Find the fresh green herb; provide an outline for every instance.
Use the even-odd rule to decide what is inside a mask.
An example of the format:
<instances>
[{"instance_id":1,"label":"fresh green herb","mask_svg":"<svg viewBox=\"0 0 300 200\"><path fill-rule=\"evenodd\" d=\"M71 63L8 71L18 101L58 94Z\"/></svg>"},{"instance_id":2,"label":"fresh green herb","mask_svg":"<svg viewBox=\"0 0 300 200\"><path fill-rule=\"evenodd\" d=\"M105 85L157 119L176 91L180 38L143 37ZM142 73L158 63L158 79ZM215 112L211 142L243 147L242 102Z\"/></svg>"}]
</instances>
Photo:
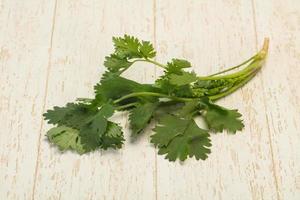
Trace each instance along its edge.
<instances>
[{"instance_id":1,"label":"fresh green herb","mask_svg":"<svg viewBox=\"0 0 300 200\"><path fill-rule=\"evenodd\" d=\"M147 41L141 41L134 37L126 35L122 37L114 37L113 41L115 49L113 53L105 58L104 65L107 69L99 83L95 87L95 99L80 98L76 103L69 103L62 107L55 107L44 114L45 121L56 126L48 131L47 136L50 142L56 145L61 151L72 150L80 154L86 153L97 149L120 148L124 141L122 129L117 123L110 121L110 117L117 111L129 111L129 119L133 137L138 137L153 118L158 121L150 140L158 149L158 154L166 154L166 159L173 161L178 159L183 161L188 157L205 160L210 152L211 142L209 136L209 131L218 132L227 131L231 134L241 130L244 126L241 119L241 114L236 110L230 110L215 104L215 101L237 90L253 78L261 68L267 55L268 47L268 39L266 39L262 50L252 57L239 65L209 76L198 76L193 72L186 70L192 66L190 62L182 59L173 59L165 64L158 63L154 58L156 54L152 44ZM164 74L152 84L143 84L121 77L121 74L136 62L146 62L156 65L164 70ZM208 129L200 128L193 119L197 116L203 117ZM238 68L242 69L232 73L227 73Z\"/></svg>"}]
</instances>

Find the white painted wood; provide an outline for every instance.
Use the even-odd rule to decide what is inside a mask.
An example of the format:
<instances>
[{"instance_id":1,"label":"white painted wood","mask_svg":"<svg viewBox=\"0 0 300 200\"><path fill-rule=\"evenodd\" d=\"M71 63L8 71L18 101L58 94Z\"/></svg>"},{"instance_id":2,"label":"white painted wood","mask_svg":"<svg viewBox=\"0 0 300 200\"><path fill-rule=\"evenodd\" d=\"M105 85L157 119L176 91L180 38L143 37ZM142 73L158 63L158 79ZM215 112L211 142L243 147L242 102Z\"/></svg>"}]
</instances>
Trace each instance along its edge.
<instances>
[{"instance_id":1,"label":"white painted wood","mask_svg":"<svg viewBox=\"0 0 300 200\"><path fill-rule=\"evenodd\" d=\"M161 156L158 157L157 182L158 199L232 199L277 199L276 185L271 157L270 143L263 104L263 93L258 76L241 90L223 100L218 103L231 108L238 108L243 115L246 127L242 132L235 135L220 134L212 135L212 153L206 161L199 161L189 160L184 163L170 163ZM191 61L197 73L206 74L219 71L221 68L233 66L252 56L256 52L255 31L251 1L176 1L176 4L171 1L158 1L157 8L157 42L160 56L158 60L165 60L172 56L185 58Z\"/></svg>"},{"instance_id":2,"label":"white painted wood","mask_svg":"<svg viewBox=\"0 0 300 200\"><path fill-rule=\"evenodd\" d=\"M36 1L0 0L0 185L0 199L152 199L174 200L213 199L231 200L238 199L289 200L300 199L300 152L299 103L300 91L298 86L300 78L300 42L298 37L300 30L300 3L296 0L230 0L226 1L190 0L153 0L149 1L131 0L66 0ZM224 134L212 135L212 153L206 161L189 160L183 163L170 163L161 156L156 155L156 151L149 142L151 127L146 131L145 136L133 144L127 141L122 150L94 152L87 155L79 156L69 152L61 155L55 147L50 147L44 135L51 126L42 121L41 113L55 105L62 105L79 97L93 97L93 87L104 71L102 64L105 56L112 51L111 37L128 33L154 42L158 49L158 61L165 62L174 57L185 58L191 61L197 73L208 74L239 63L251 56L260 48L264 37L269 36L271 41L270 52L266 65L256 78L243 88L227 98L219 101L220 104L232 108L238 108L242 114L246 127L241 133L231 136ZM138 64L126 72L127 77L143 82L151 82L162 71L146 64ZM121 114L114 119L122 124L127 140L129 133L127 114Z\"/></svg>"},{"instance_id":3,"label":"white painted wood","mask_svg":"<svg viewBox=\"0 0 300 200\"><path fill-rule=\"evenodd\" d=\"M271 49L267 66L261 75L263 79L261 83L263 86L265 98L265 111L268 122L269 135L271 143L270 147L272 150L272 159L276 176L278 195L279 199L297 200L300 199L300 128L299 124L300 118L300 91L299 87L300 75L300 2L296 0L287 1L279 0L277 1L254 1L256 21L257 33L258 40L261 40L263 35L269 35L271 42Z\"/></svg>"},{"instance_id":4,"label":"white painted wood","mask_svg":"<svg viewBox=\"0 0 300 200\"><path fill-rule=\"evenodd\" d=\"M34 174L37 156L38 139L41 130L42 113L45 91L45 87L49 54L48 53L50 41L54 2L50 1L39 1L29 0L23 1L1 0L0 5L0 105L0 199L32 199L32 188L34 181Z\"/></svg>"},{"instance_id":5,"label":"white painted wood","mask_svg":"<svg viewBox=\"0 0 300 200\"><path fill-rule=\"evenodd\" d=\"M62 105L79 97L93 97L93 86L99 81L104 68L102 64L105 56L112 52L112 36L121 35L125 33L132 34L153 41L153 17L152 2L143 3L139 0L131 1L79 1L70 0L66 1L58 1L57 5L51 56L48 93L46 107L50 108L55 105ZM42 137L38 161L37 177L35 185L35 199L138 199L155 199L155 149L151 147L146 136L134 144L129 143L129 135L127 119L127 114L123 114L117 119L124 128L127 141L123 149L119 151L93 152L87 155L80 156L73 153L60 154L56 148L51 148L46 140ZM145 68L140 63L127 73L128 77L144 82L153 80L154 72L152 65ZM43 134L52 126L43 123Z\"/></svg>"}]
</instances>

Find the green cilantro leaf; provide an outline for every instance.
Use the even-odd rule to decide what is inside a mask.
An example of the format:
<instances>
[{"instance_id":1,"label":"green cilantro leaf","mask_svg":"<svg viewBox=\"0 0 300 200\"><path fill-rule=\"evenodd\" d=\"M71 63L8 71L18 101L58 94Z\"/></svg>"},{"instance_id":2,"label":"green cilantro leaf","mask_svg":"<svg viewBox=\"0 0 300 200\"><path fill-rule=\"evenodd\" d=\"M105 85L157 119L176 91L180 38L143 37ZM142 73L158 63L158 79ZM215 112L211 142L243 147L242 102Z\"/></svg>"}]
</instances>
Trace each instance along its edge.
<instances>
[{"instance_id":1,"label":"green cilantro leaf","mask_svg":"<svg viewBox=\"0 0 300 200\"><path fill-rule=\"evenodd\" d=\"M167 146L172 139L176 136L181 134L184 133L185 130L188 122L188 120L183 120L178 117L171 115L166 115L159 120L159 124L153 129L156 134L152 135L151 137L151 141L155 146L159 146L159 147L163 146Z\"/></svg>"},{"instance_id":2,"label":"green cilantro leaf","mask_svg":"<svg viewBox=\"0 0 300 200\"><path fill-rule=\"evenodd\" d=\"M176 137L172 140L168 146L164 146L159 149L158 154L161 155L167 154L166 157L169 161L174 161L178 158L182 161L186 160L188 156L191 157L195 156L196 160L202 159L200 160L204 160L209 156L207 155L211 152L209 148L211 145L209 137L209 135L206 131L195 126L189 126L193 128L188 128L193 130L200 129L196 131L198 132L194 132L189 135L181 135Z\"/></svg>"},{"instance_id":3,"label":"green cilantro leaf","mask_svg":"<svg viewBox=\"0 0 300 200\"><path fill-rule=\"evenodd\" d=\"M59 149L59 150L64 151L69 150L73 150L80 154L82 154L86 152L82 145L80 140L79 131L75 129L64 126L58 126L60 127L55 127L50 129L47 133L48 140L52 143L57 145Z\"/></svg>"},{"instance_id":4,"label":"green cilantro leaf","mask_svg":"<svg viewBox=\"0 0 300 200\"><path fill-rule=\"evenodd\" d=\"M92 109L87 105L83 104L79 103L79 104L72 103L68 103L65 107L54 107L53 110L49 110L44 114L43 115L46 121L47 119L49 123L60 126L63 125L74 128L80 128L92 117L93 117L96 112L97 111Z\"/></svg>"},{"instance_id":5,"label":"green cilantro leaf","mask_svg":"<svg viewBox=\"0 0 300 200\"><path fill-rule=\"evenodd\" d=\"M136 38L132 36L126 35L123 36L125 37L113 37L113 40L115 48L115 54L120 57L129 59L136 58L151 58L155 57L156 53L154 49L152 44L148 41L141 41L141 42Z\"/></svg>"},{"instance_id":6,"label":"green cilantro leaf","mask_svg":"<svg viewBox=\"0 0 300 200\"><path fill-rule=\"evenodd\" d=\"M182 59L172 59L172 62L168 64L171 65L176 66L178 68L187 68L191 67L191 63L189 61Z\"/></svg>"},{"instance_id":7,"label":"green cilantro leaf","mask_svg":"<svg viewBox=\"0 0 300 200\"><path fill-rule=\"evenodd\" d=\"M177 115L183 118L187 118L185 119L192 118L199 110L199 101L197 100L193 100L195 101L190 101L185 103L180 110L176 112Z\"/></svg>"},{"instance_id":8,"label":"green cilantro leaf","mask_svg":"<svg viewBox=\"0 0 300 200\"><path fill-rule=\"evenodd\" d=\"M60 107L56 106L52 109L54 110L47 110L47 112L43 114L45 120L48 120L48 123L51 124L63 124L63 122L68 113L74 108L76 104L70 103L69 103L64 107Z\"/></svg>"},{"instance_id":9,"label":"green cilantro leaf","mask_svg":"<svg viewBox=\"0 0 300 200\"><path fill-rule=\"evenodd\" d=\"M121 148L124 141L124 136L120 126L109 119L116 111L129 111L130 128L133 136L138 135L147 125L153 119L158 121L150 141L159 149L158 153L165 156L169 161L184 160L188 157L205 160L210 152L211 145L208 130L201 129L193 119L197 116L203 117L209 130L220 132L226 130L231 133L241 130L244 126L241 119L241 114L236 110L227 109L212 102L230 94L250 81L260 69L266 58L268 49L268 39L266 39L262 50L241 64L208 76L200 76L186 70L191 67L191 63L187 60L175 58L166 63L161 63L155 59L156 51L151 43L128 35L121 37L113 37L114 49L113 53L105 57L104 65L106 69L99 82L94 88L95 98L80 98L74 103L68 103L64 106L48 110L43 115L46 121L57 126L47 132L48 141L57 146L61 151L72 150L82 154L98 149ZM147 84L139 83L120 76L137 62L154 64L164 70L164 74L153 83ZM230 70L242 69L231 74Z\"/></svg>"},{"instance_id":10,"label":"green cilantro leaf","mask_svg":"<svg viewBox=\"0 0 300 200\"><path fill-rule=\"evenodd\" d=\"M134 136L141 132L144 129L151 119L156 108L157 108L158 104L157 102L153 103L152 102L148 102L146 103L137 105L136 108L132 109L129 116L130 126L132 130L132 135Z\"/></svg>"},{"instance_id":11,"label":"green cilantro leaf","mask_svg":"<svg viewBox=\"0 0 300 200\"><path fill-rule=\"evenodd\" d=\"M82 143L84 144L85 148L89 150L93 150L99 147L101 143L101 139L103 135L107 129L108 120L107 119L112 116L114 112L114 108L112 106L108 104L104 104L101 108L96 115L95 115L80 128L80 136L82 136Z\"/></svg>"},{"instance_id":12,"label":"green cilantro leaf","mask_svg":"<svg viewBox=\"0 0 300 200\"><path fill-rule=\"evenodd\" d=\"M244 126L241 119L240 118L242 115L236 110L230 110L212 103L207 99L206 99L202 101L205 105L205 111L203 114L205 120L208 125L209 128L213 130L218 132L222 132L225 129L229 131L231 133L236 133L236 131L238 131L242 130Z\"/></svg>"},{"instance_id":13,"label":"green cilantro leaf","mask_svg":"<svg viewBox=\"0 0 300 200\"><path fill-rule=\"evenodd\" d=\"M137 92L153 92L159 90L151 85L143 84L141 84L136 82L119 76L115 76L111 75L110 78L103 79L100 83L95 86L96 100L99 102L109 102L110 100L114 100L119 98L130 93ZM143 99L152 100L156 98L151 97L140 97L139 99ZM132 102L138 100L136 99L138 98L131 98L133 99L129 99L125 102Z\"/></svg>"},{"instance_id":14,"label":"green cilantro leaf","mask_svg":"<svg viewBox=\"0 0 300 200\"><path fill-rule=\"evenodd\" d=\"M155 85L160 88L163 92L168 94L171 95L182 97L188 97L193 96L192 86L188 84L197 81L197 77L195 73L193 72L187 72L183 71L183 68L187 68L191 66L191 65L188 61L180 59L172 59L172 61L167 63L167 65L163 76L156 80Z\"/></svg>"},{"instance_id":15,"label":"green cilantro leaf","mask_svg":"<svg viewBox=\"0 0 300 200\"><path fill-rule=\"evenodd\" d=\"M175 161L177 158L183 161L187 158L187 156L191 157L195 156L196 159L205 159L210 152L209 148L211 145L208 132L198 127L193 119L187 119L179 118L178 116L166 115L161 119L159 123L154 130L155 134L151 136L151 142L156 146L158 146L160 155L167 154L165 157L171 161Z\"/></svg>"},{"instance_id":16,"label":"green cilantro leaf","mask_svg":"<svg viewBox=\"0 0 300 200\"><path fill-rule=\"evenodd\" d=\"M152 44L148 41L142 41L141 45L140 46L139 50L145 59L146 58L152 58L156 56L156 51L154 49Z\"/></svg>"},{"instance_id":17,"label":"green cilantro leaf","mask_svg":"<svg viewBox=\"0 0 300 200\"><path fill-rule=\"evenodd\" d=\"M127 59L123 58L120 57L114 54L109 55L111 56L106 56L105 58L104 65L109 71L113 72L117 72L122 69L126 69L130 67L133 63L134 62L129 62Z\"/></svg>"},{"instance_id":18,"label":"green cilantro leaf","mask_svg":"<svg viewBox=\"0 0 300 200\"><path fill-rule=\"evenodd\" d=\"M193 72L189 73L191 72L181 72L183 73L179 75L177 74L171 74L169 75L169 79L170 83L174 85L181 86L189 84L194 82L198 80L197 75Z\"/></svg>"},{"instance_id":19,"label":"green cilantro leaf","mask_svg":"<svg viewBox=\"0 0 300 200\"><path fill-rule=\"evenodd\" d=\"M156 87L158 87L161 91L162 92L172 96L185 97L189 97L193 96L193 91L190 85L185 85L179 86L171 84L168 78L160 78L162 79L158 79L155 83Z\"/></svg>"},{"instance_id":20,"label":"green cilantro leaf","mask_svg":"<svg viewBox=\"0 0 300 200\"><path fill-rule=\"evenodd\" d=\"M117 148L121 148L122 144L123 144L124 138L123 133L121 128L118 124L108 121L107 128L106 132L104 134L101 138L101 148L105 149L111 148L115 149Z\"/></svg>"},{"instance_id":21,"label":"green cilantro leaf","mask_svg":"<svg viewBox=\"0 0 300 200\"><path fill-rule=\"evenodd\" d=\"M125 37L113 37L113 40L115 48L115 53L119 56L125 58L138 58L142 57L141 52L140 54L139 49L140 43L138 39L132 36L126 35L123 36Z\"/></svg>"},{"instance_id":22,"label":"green cilantro leaf","mask_svg":"<svg viewBox=\"0 0 300 200\"><path fill-rule=\"evenodd\" d=\"M169 61L166 66L165 73L164 77L165 76L169 76L167 75L174 74L181 75L183 71L184 68L188 68L191 67L191 63L185 60L179 59L172 59L170 63Z\"/></svg>"}]
</instances>

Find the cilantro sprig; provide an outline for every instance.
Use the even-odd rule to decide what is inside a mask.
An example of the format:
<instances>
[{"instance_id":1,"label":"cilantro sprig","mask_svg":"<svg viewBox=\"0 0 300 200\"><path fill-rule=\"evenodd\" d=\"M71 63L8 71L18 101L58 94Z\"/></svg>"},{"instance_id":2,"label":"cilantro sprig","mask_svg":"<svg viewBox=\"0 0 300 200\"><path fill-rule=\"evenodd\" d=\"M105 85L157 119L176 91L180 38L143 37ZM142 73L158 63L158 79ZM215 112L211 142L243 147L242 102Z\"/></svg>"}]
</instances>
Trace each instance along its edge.
<instances>
[{"instance_id":1,"label":"cilantro sprig","mask_svg":"<svg viewBox=\"0 0 300 200\"><path fill-rule=\"evenodd\" d=\"M92 99L82 98L73 103L68 103L63 107L55 107L44 114L44 119L55 126L47 132L48 141L57 146L61 151L72 150L80 154L100 149L106 149L110 148L117 149L121 148L124 141L122 129L118 124L110 120L111 116L117 111L128 111L132 137L138 137L152 120L156 120L157 124L151 137L151 142L159 149L158 154L166 155L166 159L173 161L178 159L182 161L190 157L205 160L210 152L211 141L209 132L222 132L235 133L243 129L244 125L241 119L241 114L236 110L228 109L213 103L217 100L234 92L253 78L261 68L267 55L269 40L265 40L262 50L244 62L239 65L208 76L199 76L192 71L187 70L193 66L189 61L175 58L165 64L160 63L155 60L156 52L152 44L147 41L141 41L132 36L124 35L124 37L113 37L114 52L105 58L104 65L107 69L100 81L94 88L96 96ZM156 65L164 70L164 74L151 84L143 84L122 77L121 74L137 62L146 62ZM200 128L193 118L198 116L203 117L208 128ZM230 72L239 68L240 70L230 73Z\"/></svg>"}]
</instances>

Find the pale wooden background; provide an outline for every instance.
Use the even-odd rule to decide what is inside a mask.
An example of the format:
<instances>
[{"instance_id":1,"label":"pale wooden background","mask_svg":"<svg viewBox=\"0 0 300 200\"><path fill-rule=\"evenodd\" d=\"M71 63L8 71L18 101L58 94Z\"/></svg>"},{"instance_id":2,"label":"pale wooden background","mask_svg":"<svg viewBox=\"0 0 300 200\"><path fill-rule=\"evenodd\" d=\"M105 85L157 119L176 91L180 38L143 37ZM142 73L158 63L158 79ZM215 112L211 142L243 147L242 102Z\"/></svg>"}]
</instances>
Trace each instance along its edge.
<instances>
[{"instance_id":1,"label":"pale wooden background","mask_svg":"<svg viewBox=\"0 0 300 200\"><path fill-rule=\"evenodd\" d=\"M120 0L0 0L0 199L74 199L141 200L145 199L174 200L191 200L195 199L212 200L218 199L235 200L261 199L268 200L300 200L300 8L300 0ZM44 122L41 115L47 109L55 105L62 105L79 97L92 97L93 86L99 79L104 70L102 66L104 56L112 51L111 37L128 33L153 42L158 51L157 60L164 62L173 57L186 58L192 62L197 73L207 74L237 64L251 56L260 48L264 37L269 36L271 42L270 53L266 64L260 74L242 89L218 103L233 108L238 108L243 115L246 127L243 131L235 136L221 134L212 136L212 153L206 161L189 160L184 163L170 163L156 154L156 150L149 143L150 127L142 139L131 145L128 141L121 151L96 152L82 156L71 153L62 154L48 144L44 135L51 126ZM135 80L146 82L152 81L162 72L152 66L138 64L125 75ZM129 133L126 113L117 119L122 124L127 138Z\"/></svg>"}]
</instances>

